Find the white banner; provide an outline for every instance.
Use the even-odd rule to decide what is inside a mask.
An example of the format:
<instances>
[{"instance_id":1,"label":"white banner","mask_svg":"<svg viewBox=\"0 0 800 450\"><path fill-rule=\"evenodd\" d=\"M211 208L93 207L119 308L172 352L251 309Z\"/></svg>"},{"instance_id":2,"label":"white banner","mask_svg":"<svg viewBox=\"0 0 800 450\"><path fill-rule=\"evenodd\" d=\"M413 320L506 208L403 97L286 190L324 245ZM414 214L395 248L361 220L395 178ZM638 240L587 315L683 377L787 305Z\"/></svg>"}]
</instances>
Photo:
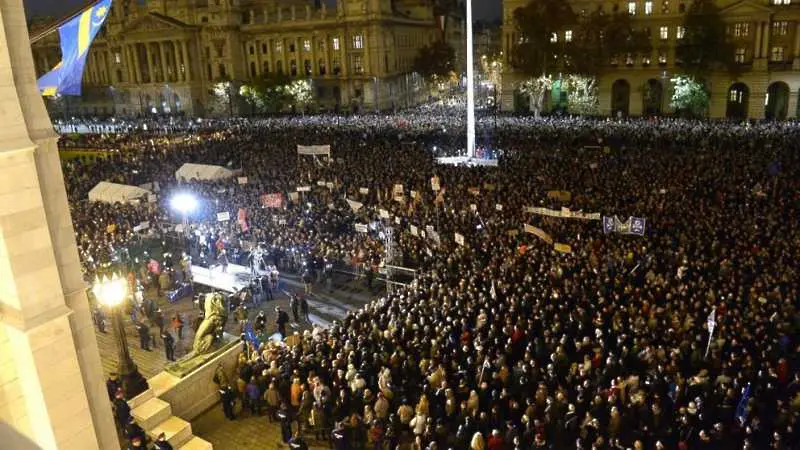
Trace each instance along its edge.
<instances>
[{"instance_id":1,"label":"white banner","mask_svg":"<svg viewBox=\"0 0 800 450\"><path fill-rule=\"evenodd\" d=\"M299 155L324 155L330 157L330 145L309 145L311 146L297 145L297 151Z\"/></svg>"},{"instance_id":2,"label":"white banner","mask_svg":"<svg viewBox=\"0 0 800 450\"><path fill-rule=\"evenodd\" d=\"M242 185L243 184L248 184L248 177L237 177L237 180L238 184Z\"/></svg>"},{"instance_id":3,"label":"white banner","mask_svg":"<svg viewBox=\"0 0 800 450\"><path fill-rule=\"evenodd\" d=\"M567 208L562 208L562 210L556 210L540 207L525 207L525 212L552 217L567 218L572 218L588 220L601 220L601 213L585 213L581 211L571 211Z\"/></svg>"},{"instance_id":4,"label":"white banner","mask_svg":"<svg viewBox=\"0 0 800 450\"><path fill-rule=\"evenodd\" d=\"M431 186L433 191L439 191L441 187L440 184L440 180L438 176L435 176L431 178Z\"/></svg>"},{"instance_id":5,"label":"white banner","mask_svg":"<svg viewBox=\"0 0 800 450\"><path fill-rule=\"evenodd\" d=\"M324 187L326 186L326 182L324 181L317 181L317 186Z\"/></svg>"},{"instance_id":6,"label":"white banner","mask_svg":"<svg viewBox=\"0 0 800 450\"><path fill-rule=\"evenodd\" d=\"M396 195L402 195L404 191L403 185L401 184L395 184L393 188L393 193Z\"/></svg>"},{"instance_id":7,"label":"white banner","mask_svg":"<svg viewBox=\"0 0 800 450\"><path fill-rule=\"evenodd\" d=\"M356 212L363 207L363 203L357 201L349 200L351 199L346 199L347 202L353 212Z\"/></svg>"},{"instance_id":8,"label":"white banner","mask_svg":"<svg viewBox=\"0 0 800 450\"><path fill-rule=\"evenodd\" d=\"M380 209L379 212L381 218L386 219L390 218L389 212L388 211L384 209Z\"/></svg>"},{"instance_id":9,"label":"white banner","mask_svg":"<svg viewBox=\"0 0 800 450\"><path fill-rule=\"evenodd\" d=\"M411 234L415 236L419 236L419 232L418 227L417 227L414 225L410 225L410 228Z\"/></svg>"},{"instance_id":10,"label":"white banner","mask_svg":"<svg viewBox=\"0 0 800 450\"><path fill-rule=\"evenodd\" d=\"M312 186L298 186L296 190L298 191L296 192L310 192L312 188L310 187Z\"/></svg>"},{"instance_id":11,"label":"white banner","mask_svg":"<svg viewBox=\"0 0 800 450\"><path fill-rule=\"evenodd\" d=\"M462 246L464 245L464 236L459 233L455 233L454 238L456 243Z\"/></svg>"},{"instance_id":12,"label":"white banner","mask_svg":"<svg viewBox=\"0 0 800 450\"><path fill-rule=\"evenodd\" d=\"M157 201L157 195L153 194L149 194L148 197L148 203L156 203Z\"/></svg>"},{"instance_id":13,"label":"white banner","mask_svg":"<svg viewBox=\"0 0 800 450\"><path fill-rule=\"evenodd\" d=\"M355 231L361 233L366 233L368 232L368 228L366 224L355 224Z\"/></svg>"},{"instance_id":14,"label":"white banner","mask_svg":"<svg viewBox=\"0 0 800 450\"><path fill-rule=\"evenodd\" d=\"M133 228L133 231L136 232L148 229L150 226L150 225L149 221L143 221L145 222L140 222L138 225Z\"/></svg>"},{"instance_id":15,"label":"white banner","mask_svg":"<svg viewBox=\"0 0 800 450\"><path fill-rule=\"evenodd\" d=\"M496 210L499 211L503 211L503 205L501 204L496 204L495 207Z\"/></svg>"},{"instance_id":16,"label":"white banner","mask_svg":"<svg viewBox=\"0 0 800 450\"><path fill-rule=\"evenodd\" d=\"M369 193L369 189L364 187L360 187L362 188L359 188L359 193L365 195Z\"/></svg>"},{"instance_id":17,"label":"white banner","mask_svg":"<svg viewBox=\"0 0 800 450\"><path fill-rule=\"evenodd\" d=\"M230 219L230 213L226 211L227 212L223 212L217 213L217 220L220 222L229 221Z\"/></svg>"}]
</instances>

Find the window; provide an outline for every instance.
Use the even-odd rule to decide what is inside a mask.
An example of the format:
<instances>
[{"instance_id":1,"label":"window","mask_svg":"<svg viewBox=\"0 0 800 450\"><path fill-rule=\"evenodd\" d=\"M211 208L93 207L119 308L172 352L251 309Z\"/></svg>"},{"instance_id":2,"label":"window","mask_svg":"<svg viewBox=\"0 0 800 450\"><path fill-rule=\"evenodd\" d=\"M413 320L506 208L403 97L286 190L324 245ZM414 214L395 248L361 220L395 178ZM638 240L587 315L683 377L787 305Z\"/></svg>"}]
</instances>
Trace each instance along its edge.
<instances>
[{"instance_id":1,"label":"window","mask_svg":"<svg viewBox=\"0 0 800 450\"><path fill-rule=\"evenodd\" d=\"M732 89L730 92L730 101L736 103L742 103L743 97L743 91L740 89Z\"/></svg>"},{"instance_id":2,"label":"window","mask_svg":"<svg viewBox=\"0 0 800 450\"><path fill-rule=\"evenodd\" d=\"M651 64L651 60L650 56L643 56L642 59L642 65L644 66L648 66Z\"/></svg>"},{"instance_id":3,"label":"window","mask_svg":"<svg viewBox=\"0 0 800 450\"><path fill-rule=\"evenodd\" d=\"M740 64L745 62L745 58L746 52L745 48L737 48L735 52L735 57L734 59L736 63L740 63Z\"/></svg>"},{"instance_id":4,"label":"window","mask_svg":"<svg viewBox=\"0 0 800 450\"><path fill-rule=\"evenodd\" d=\"M791 4L791 0L772 0L772 4L775 5L789 5Z\"/></svg>"},{"instance_id":5,"label":"window","mask_svg":"<svg viewBox=\"0 0 800 450\"><path fill-rule=\"evenodd\" d=\"M359 74L363 73L364 71L363 63L363 59L361 55L353 55L352 58L352 65L354 73Z\"/></svg>"},{"instance_id":6,"label":"window","mask_svg":"<svg viewBox=\"0 0 800 450\"><path fill-rule=\"evenodd\" d=\"M663 65L667 64L667 56L666 52L662 51L659 52L658 60L659 64Z\"/></svg>"},{"instance_id":7,"label":"window","mask_svg":"<svg viewBox=\"0 0 800 450\"><path fill-rule=\"evenodd\" d=\"M686 12L686 7L685 3L680 3L678 10L680 11L678 12L682 14Z\"/></svg>"},{"instance_id":8,"label":"window","mask_svg":"<svg viewBox=\"0 0 800 450\"><path fill-rule=\"evenodd\" d=\"M121 64L121 56L120 52L115 52L114 55L114 60L116 64Z\"/></svg>"},{"instance_id":9,"label":"window","mask_svg":"<svg viewBox=\"0 0 800 450\"><path fill-rule=\"evenodd\" d=\"M733 28L733 32L734 36L739 37L744 37L748 36L749 32L749 23L736 23Z\"/></svg>"},{"instance_id":10,"label":"window","mask_svg":"<svg viewBox=\"0 0 800 450\"><path fill-rule=\"evenodd\" d=\"M290 53L294 53L296 51L295 42L294 44L293 42L289 44L289 51Z\"/></svg>"},{"instance_id":11,"label":"window","mask_svg":"<svg viewBox=\"0 0 800 450\"><path fill-rule=\"evenodd\" d=\"M685 35L685 27L681 26L678 26L676 29L676 38L679 39L683 39Z\"/></svg>"},{"instance_id":12,"label":"window","mask_svg":"<svg viewBox=\"0 0 800 450\"><path fill-rule=\"evenodd\" d=\"M226 66L223 64L219 64L218 67L219 77L222 78L226 78L227 76Z\"/></svg>"},{"instance_id":13,"label":"window","mask_svg":"<svg viewBox=\"0 0 800 450\"><path fill-rule=\"evenodd\" d=\"M267 52L267 47L266 43L262 43L261 46L261 52L262 54L266 54Z\"/></svg>"},{"instance_id":14,"label":"window","mask_svg":"<svg viewBox=\"0 0 800 450\"><path fill-rule=\"evenodd\" d=\"M326 75L326 67L325 60L323 59L319 59L318 62L318 67L319 75Z\"/></svg>"},{"instance_id":15,"label":"window","mask_svg":"<svg viewBox=\"0 0 800 450\"><path fill-rule=\"evenodd\" d=\"M645 8L645 15L652 15L653 13L653 2L651 1L647 1L646 0L644 10Z\"/></svg>"},{"instance_id":16,"label":"window","mask_svg":"<svg viewBox=\"0 0 800 450\"><path fill-rule=\"evenodd\" d=\"M780 46L777 46L772 48L771 55L771 61L776 62L783 62L784 60L784 47Z\"/></svg>"},{"instance_id":17,"label":"window","mask_svg":"<svg viewBox=\"0 0 800 450\"><path fill-rule=\"evenodd\" d=\"M276 41L275 44L275 52L277 53L281 53L282 51L282 42L280 41Z\"/></svg>"},{"instance_id":18,"label":"window","mask_svg":"<svg viewBox=\"0 0 800 450\"><path fill-rule=\"evenodd\" d=\"M625 64L629 66L632 66L634 63L634 59L632 54L630 53L629 52L626 56L626 60Z\"/></svg>"},{"instance_id":19,"label":"window","mask_svg":"<svg viewBox=\"0 0 800 450\"><path fill-rule=\"evenodd\" d=\"M257 73L256 67L256 63L255 62L251 62L250 65L250 73L251 77L256 77Z\"/></svg>"},{"instance_id":20,"label":"window","mask_svg":"<svg viewBox=\"0 0 800 450\"><path fill-rule=\"evenodd\" d=\"M284 73L283 68L283 62L279 60L279 61L276 62L276 70L279 74L283 74Z\"/></svg>"},{"instance_id":21,"label":"window","mask_svg":"<svg viewBox=\"0 0 800 450\"><path fill-rule=\"evenodd\" d=\"M249 53L250 55L254 55L255 54L255 50L254 46L250 46L249 49Z\"/></svg>"},{"instance_id":22,"label":"window","mask_svg":"<svg viewBox=\"0 0 800 450\"><path fill-rule=\"evenodd\" d=\"M662 5L661 10L662 14L668 14L670 9L670 5L669 0L662 0Z\"/></svg>"},{"instance_id":23,"label":"window","mask_svg":"<svg viewBox=\"0 0 800 450\"><path fill-rule=\"evenodd\" d=\"M661 40L668 40L669 36L669 28L666 26L661 26L659 30L659 35Z\"/></svg>"},{"instance_id":24,"label":"window","mask_svg":"<svg viewBox=\"0 0 800 450\"><path fill-rule=\"evenodd\" d=\"M269 62L264 60L262 68L263 73L267 74L270 72L269 67Z\"/></svg>"},{"instance_id":25,"label":"window","mask_svg":"<svg viewBox=\"0 0 800 450\"><path fill-rule=\"evenodd\" d=\"M332 70L334 75L339 75L341 72L341 63L339 58L333 58L332 63Z\"/></svg>"},{"instance_id":26,"label":"window","mask_svg":"<svg viewBox=\"0 0 800 450\"><path fill-rule=\"evenodd\" d=\"M788 34L789 25L789 21L777 21L772 23L772 34L775 35L784 36Z\"/></svg>"},{"instance_id":27,"label":"window","mask_svg":"<svg viewBox=\"0 0 800 450\"><path fill-rule=\"evenodd\" d=\"M333 38L332 42L333 50L334 50L338 51L340 48L340 43L339 38Z\"/></svg>"},{"instance_id":28,"label":"window","mask_svg":"<svg viewBox=\"0 0 800 450\"><path fill-rule=\"evenodd\" d=\"M557 33L552 33L551 35L550 42L552 43L556 43L558 41L558 37Z\"/></svg>"},{"instance_id":29,"label":"window","mask_svg":"<svg viewBox=\"0 0 800 450\"><path fill-rule=\"evenodd\" d=\"M565 33L565 42L571 42L572 40L572 30L566 30Z\"/></svg>"},{"instance_id":30,"label":"window","mask_svg":"<svg viewBox=\"0 0 800 450\"><path fill-rule=\"evenodd\" d=\"M356 49L363 49L364 47L363 36L359 34L360 35L354 35L353 38L353 48Z\"/></svg>"},{"instance_id":31,"label":"window","mask_svg":"<svg viewBox=\"0 0 800 450\"><path fill-rule=\"evenodd\" d=\"M290 72L291 76L297 76L297 65L296 60L292 59L290 62Z\"/></svg>"},{"instance_id":32,"label":"window","mask_svg":"<svg viewBox=\"0 0 800 450\"><path fill-rule=\"evenodd\" d=\"M635 15L636 13L636 2L632 1L630 2L628 2L628 13L631 15Z\"/></svg>"},{"instance_id":33,"label":"window","mask_svg":"<svg viewBox=\"0 0 800 450\"><path fill-rule=\"evenodd\" d=\"M311 76L312 74L312 65L310 60L306 59L305 61L304 59L304 71L306 76Z\"/></svg>"},{"instance_id":34,"label":"window","mask_svg":"<svg viewBox=\"0 0 800 450\"><path fill-rule=\"evenodd\" d=\"M305 52L310 52L311 50L311 43L310 39L304 39L303 43L303 47Z\"/></svg>"}]
</instances>

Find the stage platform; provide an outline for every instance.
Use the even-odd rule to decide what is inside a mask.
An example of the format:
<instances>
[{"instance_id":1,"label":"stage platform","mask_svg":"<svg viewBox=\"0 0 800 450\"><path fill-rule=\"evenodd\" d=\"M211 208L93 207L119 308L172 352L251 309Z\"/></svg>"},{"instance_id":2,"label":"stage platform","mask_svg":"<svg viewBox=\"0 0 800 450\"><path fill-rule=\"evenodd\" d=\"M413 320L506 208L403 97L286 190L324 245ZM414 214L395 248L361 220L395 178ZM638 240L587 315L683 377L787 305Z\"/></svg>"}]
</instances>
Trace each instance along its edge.
<instances>
[{"instance_id":1,"label":"stage platform","mask_svg":"<svg viewBox=\"0 0 800 450\"><path fill-rule=\"evenodd\" d=\"M496 167L498 164L498 160L494 159L484 159L470 158L463 156L459 156L455 157L441 157L435 158L438 164L448 165L465 166L471 167L480 166L487 166Z\"/></svg>"},{"instance_id":2,"label":"stage platform","mask_svg":"<svg viewBox=\"0 0 800 450\"><path fill-rule=\"evenodd\" d=\"M222 266L217 265L207 268L196 265L191 265L191 272L194 283L210 287L217 290L229 293L234 293L239 291L248 285L251 277L250 267L233 264L228 264L226 272L222 272Z\"/></svg>"}]
</instances>

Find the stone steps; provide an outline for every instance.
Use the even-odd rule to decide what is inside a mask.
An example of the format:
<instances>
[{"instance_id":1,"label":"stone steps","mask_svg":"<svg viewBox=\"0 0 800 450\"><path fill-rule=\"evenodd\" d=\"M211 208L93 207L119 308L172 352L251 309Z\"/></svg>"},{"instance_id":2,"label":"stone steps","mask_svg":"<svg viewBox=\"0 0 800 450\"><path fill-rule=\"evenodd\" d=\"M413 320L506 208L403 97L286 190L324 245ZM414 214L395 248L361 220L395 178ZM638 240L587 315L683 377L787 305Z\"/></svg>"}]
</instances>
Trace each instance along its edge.
<instances>
[{"instance_id":1,"label":"stone steps","mask_svg":"<svg viewBox=\"0 0 800 450\"><path fill-rule=\"evenodd\" d=\"M170 404L154 397L146 401L136 408L132 409L131 413L136 421L144 430L148 430L152 429L172 416L172 410Z\"/></svg>"},{"instance_id":2,"label":"stone steps","mask_svg":"<svg viewBox=\"0 0 800 450\"><path fill-rule=\"evenodd\" d=\"M148 435L154 440L163 432L168 442L175 448L179 448L180 447L194 437L192 434L191 424L188 422L175 416L171 416L150 430L147 430Z\"/></svg>"},{"instance_id":3,"label":"stone steps","mask_svg":"<svg viewBox=\"0 0 800 450\"><path fill-rule=\"evenodd\" d=\"M212 450L214 445L196 436L194 436L181 446L176 448L179 450Z\"/></svg>"}]
</instances>

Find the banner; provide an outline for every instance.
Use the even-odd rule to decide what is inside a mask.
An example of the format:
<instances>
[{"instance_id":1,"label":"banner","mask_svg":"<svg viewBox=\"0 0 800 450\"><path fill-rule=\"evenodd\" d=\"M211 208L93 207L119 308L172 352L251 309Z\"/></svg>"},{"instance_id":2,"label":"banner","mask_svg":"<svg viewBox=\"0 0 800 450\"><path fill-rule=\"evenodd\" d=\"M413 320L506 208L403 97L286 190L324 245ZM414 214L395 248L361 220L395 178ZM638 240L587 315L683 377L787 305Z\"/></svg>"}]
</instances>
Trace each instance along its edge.
<instances>
[{"instance_id":1,"label":"banner","mask_svg":"<svg viewBox=\"0 0 800 450\"><path fill-rule=\"evenodd\" d=\"M311 190L311 186L299 186L296 188L297 192L310 192Z\"/></svg>"},{"instance_id":2,"label":"banner","mask_svg":"<svg viewBox=\"0 0 800 450\"><path fill-rule=\"evenodd\" d=\"M297 148L298 155L324 155L330 157L330 145L312 145L306 146L302 145L298 145Z\"/></svg>"},{"instance_id":3,"label":"banner","mask_svg":"<svg viewBox=\"0 0 800 450\"><path fill-rule=\"evenodd\" d=\"M238 184L242 185L244 184L248 184L248 177L237 177L237 180Z\"/></svg>"},{"instance_id":4,"label":"banner","mask_svg":"<svg viewBox=\"0 0 800 450\"><path fill-rule=\"evenodd\" d=\"M289 194L289 198L291 202L296 203L300 202L299 201L299 193L297 192L290 192Z\"/></svg>"},{"instance_id":5,"label":"banner","mask_svg":"<svg viewBox=\"0 0 800 450\"><path fill-rule=\"evenodd\" d=\"M355 231L361 233L366 233L368 232L368 228L366 224L355 224Z\"/></svg>"},{"instance_id":6,"label":"banner","mask_svg":"<svg viewBox=\"0 0 800 450\"><path fill-rule=\"evenodd\" d=\"M469 189L468 187L468 192L473 195L479 195L480 193L480 189L477 187L470 187Z\"/></svg>"},{"instance_id":7,"label":"banner","mask_svg":"<svg viewBox=\"0 0 800 450\"><path fill-rule=\"evenodd\" d=\"M412 235L415 236L419 236L419 232L418 227L417 227L414 225L410 225L410 230Z\"/></svg>"},{"instance_id":8,"label":"banner","mask_svg":"<svg viewBox=\"0 0 800 450\"><path fill-rule=\"evenodd\" d=\"M353 212L356 212L363 207L363 203L351 200L350 199L346 199L347 202Z\"/></svg>"},{"instance_id":9,"label":"banner","mask_svg":"<svg viewBox=\"0 0 800 450\"><path fill-rule=\"evenodd\" d=\"M365 187L361 187L360 189L359 187L359 193L362 194L367 195L369 193L369 189Z\"/></svg>"},{"instance_id":10,"label":"banner","mask_svg":"<svg viewBox=\"0 0 800 450\"><path fill-rule=\"evenodd\" d=\"M501 204L496 204L495 207L496 210L499 211L503 211L503 205Z\"/></svg>"},{"instance_id":11,"label":"banner","mask_svg":"<svg viewBox=\"0 0 800 450\"><path fill-rule=\"evenodd\" d=\"M390 217L389 213L388 211L384 209L380 209L379 212L381 218L385 219L389 219Z\"/></svg>"},{"instance_id":12,"label":"banner","mask_svg":"<svg viewBox=\"0 0 800 450\"><path fill-rule=\"evenodd\" d=\"M570 254L572 253L572 249L570 245L561 243L555 243L554 246L554 250L561 253Z\"/></svg>"},{"instance_id":13,"label":"banner","mask_svg":"<svg viewBox=\"0 0 800 450\"><path fill-rule=\"evenodd\" d=\"M465 245L464 236L459 233L455 233L454 236L455 242L460 245L463 246Z\"/></svg>"},{"instance_id":14,"label":"banner","mask_svg":"<svg viewBox=\"0 0 800 450\"><path fill-rule=\"evenodd\" d=\"M316 182L317 186L324 187L326 186L326 182L321 180Z\"/></svg>"},{"instance_id":15,"label":"banner","mask_svg":"<svg viewBox=\"0 0 800 450\"><path fill-rule=\"evenodd\" d=\"M329 190L333 190L334 187L334 183L332 182L326 182L325 185Z\"/></svg>"},{"instance_id":16,"label":"banner","mask_svg":"<svg viewBox=\"0 0 800 450\"><path fill-rule=\"evenodd\" d=\"M489 191L493 191L497 188L496 187L494 184L490 183L484 183L483 186L485 190Z\"/></svg>"},{"instance_id":17,"label":"banner","mask_svg":"<svg viewBox=\"0 0 800 450\"><path fill-rule=\"evenodd\" d=\"M538 227L532 226L528 224L524 224L524 232L532 234L538 237L550 245L553 245L553 240L551 236L546 232Z\"/></svg>"},{"instance_id":18,"label":"banner","mask_svg":"<svg viewBox=\"0 0 800 450\"><path fill-rule=\"evenodd\" d=\"M283 205L283 193L272 193L270 194L265 194L261 195L261 203L263 207L268 208L281 208Z\"/></svg>"},{"instance_id":19,"label":"banner","mask_svg":"<svg viewBox=\"0 0 800 450\"><path fill-rule=\"evenodd\" d=\"M603 216L603 233L608 234L614 232L621 234L644 236L646 227L646 219L644 218L630 216L627 220L623 221L617 216Z\"/></svg>"},{"instance_id":20,"label":"banner","mask_svg":"<svg viewBox=\"0 0 800 450\"><path fill-rule=\"evenodd\" d=\"M568 202L572 200L572 195L570 191L555 190L547 191L547 197L550 199L554 199L563 202Z\"/></svg>"},{"instance_id":21,"label":"banner","mask_svg":"<svg viewBox=\"0 0 800 450\"><path fill-rule=\"evenodd\" d=\"M435 176L431 178L431 186L433 191L439 191L441 188L440 182L440 178L437 176Z\"/></svg>"},{"instance_id":22,"label":"banner","mask_svg":"<svg viewBox=\"0 0 800 450\"><path fill-rule=\"evenodd\" d=\"M581 211L570 211L567 207L562 211L539 207L526 207L524 212L552 217L563 218L571 218L589 220L601 220L601 213L585 213Z\"/></svg>"},{"instance_id":23,"label":"banner","mask_svg":"<svg viewBox=\"0 0 800 450\"><path fill-rule=\"evenodd\" d=\"M145 222L140 222L138 225L133 228L133 231L136 232L148 229L150 226L150 225L149 221L143 221Z\"/></svg>"},{"instance_id":24,"label":"banner","mask_svg":"<svg viewBox=\"0 0 800 450\"><path fill-rule=\"evenodd\" d=\"M153 194L148 194L148 203L156 203L157 201L157 195Z\"/></svg>"},{"instance_id":25,"label":"banner","mask_svg":"<svg viewBox=\"0 0 800 450\"><path fill-rule=\"evenodd\" d=\"M231 220L230 219L230 213L226 211L227 212L223 212L217 213L217 219L219 222L223 222Z\"/></svg>"}]
</instances>

